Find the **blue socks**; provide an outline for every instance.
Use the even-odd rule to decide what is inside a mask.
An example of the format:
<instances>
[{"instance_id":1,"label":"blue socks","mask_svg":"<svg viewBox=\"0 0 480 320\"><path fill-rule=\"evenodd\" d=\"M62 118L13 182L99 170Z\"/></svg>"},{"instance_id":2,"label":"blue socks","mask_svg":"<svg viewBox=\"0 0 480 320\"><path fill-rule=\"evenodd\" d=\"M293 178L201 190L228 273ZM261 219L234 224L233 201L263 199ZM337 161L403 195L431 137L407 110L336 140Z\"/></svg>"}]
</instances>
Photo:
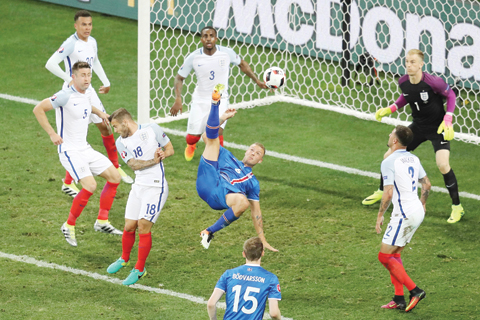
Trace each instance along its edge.
<instances>
[{"instance_id":1,"label":"blue socks","mask_svg":"<svg viewBox=\"0 0 480 320\"><path fill-rule=\"evenodd\" d=\"M226 227L239 218L234 215L232 208L228 208L228 210L224 212L224 214L211 226L206 229L208 231L212 233L214 233Z\"/></svg>"},{"instance_id":2,"label":"blue socks","mask_svg":"<svg viewBox=\"0 0 480 320\"><path fill-rule=\"evenodd\" d=\"M211 139L215 139L218 138L219 134L220 123L219 114L219 108L220 102L216 103L216 104L212 102L210 111L209 116L207 120L206 131L207 138Z\"/></svg>"}]
</instances>

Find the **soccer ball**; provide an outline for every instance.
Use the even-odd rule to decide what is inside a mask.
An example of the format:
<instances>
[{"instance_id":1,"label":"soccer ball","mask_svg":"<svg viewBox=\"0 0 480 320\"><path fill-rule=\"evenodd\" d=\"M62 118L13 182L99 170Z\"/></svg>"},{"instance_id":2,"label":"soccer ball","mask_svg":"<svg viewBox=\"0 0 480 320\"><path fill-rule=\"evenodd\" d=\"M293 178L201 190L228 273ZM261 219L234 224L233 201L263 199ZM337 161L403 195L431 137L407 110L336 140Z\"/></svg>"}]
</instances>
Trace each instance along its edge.
<instances>
[{"instance_id":1,"label":"soccer ball","mask_svg":"<svg viewBox=\"0 0 480 320\"><path fill-rule=\"evenodd\" d=\"M281 87L285 84L286 80L286 75L284 71L281 68L277 67L270 67L265 71L264 76L264 82L268 88L275 89L277 89Z\"/></svg>"}]
</instances>

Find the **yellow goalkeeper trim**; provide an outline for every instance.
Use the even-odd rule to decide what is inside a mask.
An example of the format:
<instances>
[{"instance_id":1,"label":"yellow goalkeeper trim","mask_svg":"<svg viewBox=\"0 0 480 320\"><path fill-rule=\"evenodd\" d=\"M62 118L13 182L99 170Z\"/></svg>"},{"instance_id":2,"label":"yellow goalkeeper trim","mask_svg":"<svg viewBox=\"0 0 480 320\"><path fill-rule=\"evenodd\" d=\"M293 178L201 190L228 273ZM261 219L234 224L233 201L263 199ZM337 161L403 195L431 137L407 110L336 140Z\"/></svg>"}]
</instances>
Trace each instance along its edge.
<instances>
[{"instance_id":1,"label":"yellow goalkeeper trim","mask_svg":"<svg viewBox=\"0 0 480 320\"><path fill-rule=\"evenodd\" d=\"M385 116L392 114L390 107L385 107L387 108L382 108L378 110L377 111L375 115L376 120L381 122L382 118Z\"/></svg>"},{"instance_id":2,"label":"yellow goalkeeper trim","mask_svg":"<svg viewBox=\"0 0 480 320\"><path fill-rule=\"evenodd\" d=\"M445 125L445 121L442 121L437 131L438 134L442 134L440 133L444 132L444 139L448 141L453 140L454 136L454 131L453 126L447 126Z\"/></svg>"}]
</instances>

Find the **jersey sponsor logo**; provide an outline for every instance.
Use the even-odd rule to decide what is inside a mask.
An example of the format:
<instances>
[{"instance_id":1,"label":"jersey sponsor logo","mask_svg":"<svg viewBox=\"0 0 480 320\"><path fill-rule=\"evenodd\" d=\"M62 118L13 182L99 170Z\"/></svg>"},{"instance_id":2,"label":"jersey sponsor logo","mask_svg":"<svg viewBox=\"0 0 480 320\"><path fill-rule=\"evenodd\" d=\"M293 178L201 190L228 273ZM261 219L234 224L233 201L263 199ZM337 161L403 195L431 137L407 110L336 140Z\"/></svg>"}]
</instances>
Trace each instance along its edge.
<instances>
[{"instance_id":1,"label":"jersey sponsor logo","mask_svg":"<svg viewBox=\"0 0 480 320\"><path fill-rule=\"evenodd\" d=\"M236 274L233 274L232 278L238 280L249 281L256 282L265 283L265 278L259 276L255 276L243 275L239 273L234 273Z\"/></svg>"},{"instance_id":2,"label":"jersey sponsor logo","mask_svg":"<svg viewBox=\"0 0 480 320\"><path fill-rule=\"evenodd\" d=\"M234 180L230 181L231 185L234 185L238 183L241 183L250 179L253 177L253 172L248 173L246 176L245 176L241 178L237 179L232 179Z\"/></svg>"},{"instance_id":3,"label":"jersey sponsor logo","mask_svg":"<svg viewBox=\"0 0 480 320\"><path fill-rule=\"evenodd\" d=\"M428 101L429 96L428 93L429 92L421 92L420 95L421 99L425 102Z\"/></svg>"},{"instance_id":4,"label":"jersey sponsor logo","mask_svg":"<svg viewBox=\"0 0 480 320\"><path fill-rule=\"evenodd\" d=\"M277 284L277 291L280 292L281 292L280 286L281 285Z\"/></svg>"},{"instance_id":5,"label":"jersey sponsor logo","mask_svg":"<svg viewBox=\"0 0 480 320\"><path fill-rule=\"evenodd\" d=\"M54 95L51 97L50 98L51 101L54 101L58 98L56 97L58 96Z\"/></svg>"},{"instance_id":6,"label":"jersey sponsor logo","mask_svg":"<svg viewBox=\"0 0 480 320\"><path fill-rule=\"evenodd\" d=\"M122 159L125 159L127 155L126 151L122 151L121 155Z\"/></svg>"},{"instance_id":7,"label":"jersey sponsor logo","mask_svg":"<svg viewBox=\"0 0 480 320\"><path fill-rule=\"evenodd\" d=\"M56 51L59 53L63 53L64 52L64 48L62 47L61 47Z\"/></svg>"}]
</instances>

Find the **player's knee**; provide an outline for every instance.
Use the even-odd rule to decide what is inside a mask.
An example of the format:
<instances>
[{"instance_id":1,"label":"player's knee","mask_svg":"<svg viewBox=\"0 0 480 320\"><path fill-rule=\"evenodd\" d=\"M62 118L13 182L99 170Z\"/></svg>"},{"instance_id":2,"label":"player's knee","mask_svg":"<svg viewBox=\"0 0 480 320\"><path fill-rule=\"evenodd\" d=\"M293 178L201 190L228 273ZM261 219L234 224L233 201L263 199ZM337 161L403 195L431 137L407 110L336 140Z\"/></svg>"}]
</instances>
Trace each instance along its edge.
<instances>
[{"instance_id":1,"label":"player's knee","mask_svg":"<svg viewBox=\"0 0 480 320\"><path fill-rule=\"evenodd\" d=\"M93 178L92 180L94 181L83 182L81 181L82 188L85 189L90 192L93 193L95 192L97 185L95 180Z\"/></svg>"},{"instance_id":2,"label":"player's knee","mask_svg":"<svg viewBox=\"0 0 480 320\"><path fill-rule=\"evenodd\" d=\"M451 169L448 163L438 163L437 161L437 166L439 170L442 174L444 174L448 173Z\"/></svg>"},{"instance_id":3,"label":"player's knee","mask_svg":"<svg viewBox=\"0 0 480 320\"><path fill-rule=\"evenodd\" d=\"M118 184L121 182L121 178L120 174L117 169L112 166L114 169L110 172L112 172L108 180L107 178L107 181L111 183Z\"/></svg>"}]
</instances>

